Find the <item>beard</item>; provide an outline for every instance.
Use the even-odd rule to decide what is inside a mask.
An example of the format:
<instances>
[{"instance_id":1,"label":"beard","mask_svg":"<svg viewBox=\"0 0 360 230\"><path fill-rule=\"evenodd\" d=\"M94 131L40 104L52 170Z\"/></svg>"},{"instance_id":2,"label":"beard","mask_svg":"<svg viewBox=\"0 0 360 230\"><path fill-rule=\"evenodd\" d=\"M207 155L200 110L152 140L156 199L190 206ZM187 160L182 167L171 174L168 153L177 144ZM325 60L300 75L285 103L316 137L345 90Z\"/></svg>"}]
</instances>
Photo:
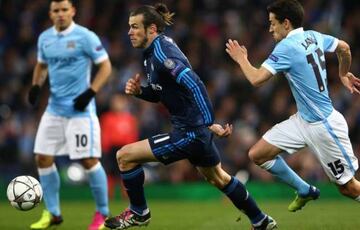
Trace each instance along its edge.
<instances>
[{"instance_id":1,"label":"beard","mask_svg":"<svg viewBox=\"0 0 360 230\"><path fill-rule=\"evenodd\" d=\"M143 40L139 45L139 48L146 48L146 46L148 42L148 40L149 40L147 36L145 36Z\"/></svg>"}]
</instances>

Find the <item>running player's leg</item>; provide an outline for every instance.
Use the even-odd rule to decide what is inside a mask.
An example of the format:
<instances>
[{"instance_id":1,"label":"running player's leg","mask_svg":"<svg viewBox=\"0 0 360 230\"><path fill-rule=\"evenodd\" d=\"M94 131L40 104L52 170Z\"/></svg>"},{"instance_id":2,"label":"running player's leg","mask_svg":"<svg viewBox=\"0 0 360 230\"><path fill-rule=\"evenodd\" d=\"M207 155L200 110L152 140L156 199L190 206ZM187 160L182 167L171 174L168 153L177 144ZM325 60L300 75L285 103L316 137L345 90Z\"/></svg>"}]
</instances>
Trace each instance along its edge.
<instances>
[{"instance_id":1,"label":"running player's leg","mask_svg":"<svg viewBox=\"0 0 360 230\"><path fill-rule=\"evenodd\" d=\"M268 171L277 178L295 189L297 194L295 199L288 207L289 211L295 211L301 209L307 202L318 198L320 194L319 190L313 186L311 186L301 178L290 168L279 154L282 152L286 152L291 154L296 152L300 149L305 147L306 143L304 139L300 128L298 124L298 114L292 116L288 119L274 126L273 128L266 132L262 139L261 139L249 150L249 158L256 164Z\"/></svg>"},{"instance_id":2,"label":"running player's leg","mask_svg":"<svg viewBox=\"0 0 360 230\"><path fill-rule=\"evenodd\" d=\"M348 127L345 119L342 114L335 110L334 110L330 116L324 121L318 124L307 124L309 146L315 154L330 180L336 184L339 190L343 195L360 202L360 182L353 177L358 168L358 160L353 151L352 145L349 138L348 131Z\"/></svg>"},{"instance_id":3,"label":"running player's leg","mask_svg":"<svg viewBox=\"0 0 360 230\"><path fill-rule=\"evenodd\" d=\"M129 198L130 204L128 208L117 216L109 218L105 221L105 226L112 229L125 229L129 227L136 226L147 225L150 221L150 211L147 205L144 192L144 172L141 163L153 161L157 161L152 152L148 139L126 145L117 152L117 160L119 167L121 176Z\"/></svg>"},{"instance_id":4,"label":"running player's leg","mask_svg":"<svg viewBox=\"0 0 360 230\"><path fill-rule=\"evenodd\" d=\"M283 182L284 182L296 190L298 195L303 196L307 196L309 193L309 189L312 187L296 174L278 154L282 152L282 150L275 146L269 143L263 139L261 139L249 150L249 157L253 162L269 172L274 176Z\"/></svg>"},{"instance_id":5,"label":"running player's leg","mask_svg":"<svg viewBox=\"0 0 360 230\"><path fill-rule=\"evenodd\" d=\"M216 187L228 196L228 197L238 209L244 212L250 220L252 224L254 229L272 229L276 227L276 222L272 218L268 216L260 210L255 201L242 183L237 179L227 174L221 167L220 163L213 167L196 167L199 171L205 178L208 182Z\"/></svg>"}]
</instances>

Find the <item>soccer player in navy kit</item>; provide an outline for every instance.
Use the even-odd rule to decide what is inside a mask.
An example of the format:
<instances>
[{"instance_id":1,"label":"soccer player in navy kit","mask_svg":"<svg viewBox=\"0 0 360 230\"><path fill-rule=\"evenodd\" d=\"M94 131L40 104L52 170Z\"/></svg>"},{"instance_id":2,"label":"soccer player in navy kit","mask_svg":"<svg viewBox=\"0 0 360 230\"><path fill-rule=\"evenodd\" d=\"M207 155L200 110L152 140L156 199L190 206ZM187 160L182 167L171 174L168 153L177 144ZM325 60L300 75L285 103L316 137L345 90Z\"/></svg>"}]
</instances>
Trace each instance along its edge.
<instances>
[{"instance_id":1,"label":"soccer player in navy kit","mask_svg":"<svg viewBox=\"0 0 360 230\"><path fill-rule=\"evenodd\" d=\"M358 168L358 160L354 154L348 134L348 127L345 119L333 106L328 92L326 67L325 62L325 52L336 52L339 62L339 77L344 86L352 93L359 94L360 80L349 71L351 64L351 54L349 45L345 42L334 37L311 30L304 31L302 27L304 12L300 3L295 0L279 0L271 3L268 7L270 27L269 31L271 32L277 45L267 59L260 68L253 67L247 58L247 50L236 41L230 39L226 45L226 50L233 60L238 63L248 80L255 86L260 86L277 73L282 73L288 81L292 93L299 111L288 119L276 125L265 133L263 137L249 150L249 156L255 163L268 171L295 189L297 193L295 200L289 205L288 210L293 212L301 209L308 201L317 199L320 194L319 190L303 181L285 162L278 154L285 152L292 154L305 147L309 147L317 158L330 180L335 183L342 194L360 202L360 182L353 176Z\"/></svg>"},{"instance_id":2,"label":"soccer player in navy kit","mask_svg":"<svg viewBox=\"0 0 360 230\"><path fill-rule=\"evenodd\" d=\"M117 159L121 175L130 200L130 205L122 214L105 220L105 226L112 229L124 229L134 226L147 225L150 220L150 211L147 206L144 194L144 172L141 163L158 161L167 164L183 159L188 159L206 179L210 183L227 195L237 208L245 213L250 220L254 229L272 229L276 227L276 223L272 218L261 211L244 186L240 181L226 173L221 167L219 154L213 140L215 134L221 137L228 136L232 131L232 126L227 124L223 127L217 124L213 124L214 118L212 106L207 94L205 86L197 75L192 69L187 59L172 39L163 34L166 25L172 24L172 15L164 4L157 4L153 6L142 6L136 9L130 14L129 21L130 28L128 33L133 47L143 49L143 60L148 86L140 86L140 78L138 74L127 82L125 90L126 94L133 95L144 100L155 103L160 102L170 111L173 131L169 133L160 134L138 142L124 146L117 153Z\"/></svg>"},{"instance_id":3,"label":"soccer player in navy kit","mask_svg":"<svg viewBox=\"0 0 360 230\"><path fill-rule=\"evenodd\" d=\"M100 133L100 128L97 116L94 97L96 93L107 81L111 72L111 65L108 56L97 35L91 31L73 22L73 18L75 14L75 8L70 0L51 0L49 14L54 26L46 30L38 38L38 60L33 73L32 87L29 93L29 102L34 105L39 95L41 87L47 76L49 77L50 93L48 104L40 122L35 141L34 152L40 180L44 193L44 202L46 207L40 220L31 225L30 229L45 229L51 226L60 224L63 220L61 215L59 194L60 182L58 171L54 163L55 157L61 155L69 155L70 159L79 159L88 173L90 187L96 203L96 211L92 222L89 226L88 230L96 230L103 227L104 220L109 214L106 174L99 160L101 156ZM99 67L93 81L90 83L91 66L94 61Z\"/></svg>"}]
</instances>

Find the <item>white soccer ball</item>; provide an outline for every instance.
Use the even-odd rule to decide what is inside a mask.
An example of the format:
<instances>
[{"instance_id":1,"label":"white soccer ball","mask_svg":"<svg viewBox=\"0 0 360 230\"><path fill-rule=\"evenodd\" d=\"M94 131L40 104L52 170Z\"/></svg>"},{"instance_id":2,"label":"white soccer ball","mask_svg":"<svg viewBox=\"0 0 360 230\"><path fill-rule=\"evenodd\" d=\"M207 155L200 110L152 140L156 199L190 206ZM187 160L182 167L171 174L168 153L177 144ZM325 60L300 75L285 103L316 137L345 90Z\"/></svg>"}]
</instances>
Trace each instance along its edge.
<instances>
[{"instance_id":1,"label":"white soccer ball","mask_svg":"<svg viewBox=\"0 0 360 230\"><path fill-rule=\"evenodd\" d=\"M13 179L9 184L7 188L7 197L10 202L12 206L19 210L25 211L30 210L37 206L42 200L43 192L40 184L38 180L31 176L19 176Z\"/></svg>"}]
</instances>

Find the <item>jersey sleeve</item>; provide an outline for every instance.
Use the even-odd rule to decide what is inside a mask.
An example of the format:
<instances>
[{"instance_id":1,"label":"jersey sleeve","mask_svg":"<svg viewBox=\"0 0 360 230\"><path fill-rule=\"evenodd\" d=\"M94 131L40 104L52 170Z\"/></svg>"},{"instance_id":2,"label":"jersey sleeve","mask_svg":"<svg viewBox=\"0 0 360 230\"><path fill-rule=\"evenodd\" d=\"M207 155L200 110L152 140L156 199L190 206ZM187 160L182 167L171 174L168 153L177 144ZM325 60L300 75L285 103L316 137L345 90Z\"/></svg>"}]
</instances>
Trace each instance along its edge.
<instances>
[{"instance_id":1,"label":"jersey sleeve","mask_svg":"<svg viewBox=\"0 0 360 230\"><path fill-rule=\"evenodd\" d=\"M99 38L94 32L90 31L89 31L86 36L86 43L84 47L85 51L91 58L95 64L98 64L102 62L107 59L108 59L108 55Z\"/></svg>"},{"instance_id":2,"label":"jersey sleeve","mask_svg":"<svg viewBox=\"0 0 360 230\"><path fill-rule=\"evenodd\" d=\"M46 58L43 51L43 37L41 36L39 36L37 44L37 61L40 63L47 63Z\"/></svg>"},{"instance_id":3,"label":"jersey sleeve","mask_svg":"<svg viewBox=\"0 0 360 230\"><path fill-rule=\"evenodd\" d=\"M141 89L142 93L138 95L135 95L136 97L147 101L150 102L156 103L160 101L160 97L158 93L151 88L151 86L141 86Z\"/></svg>"},{"instance_id":4,"label":"jersey sleeve","mask_svg":"<svg viewBox=\"0 0 360 230\"><path fill-rule=\"evenodd\" d=\"M336 49L338 45L339 40L336 38L330 35L322 34L321 35L323 39L323 48L325 52L334 52Z\"/></svg>"},{"instance_id":5,"label":"jersey sleeve","mask_svg":"<svg viewBox=\"0 0 360 230\"><path fill-rule=\"evenodd\" d=\"M291 51L285 43L280 42L269 56L264 62L262 66L268 70L274 75L279 72L285 72L290 68L291 62L291 57L290 55Z\"/></svg>"},{"instance_id":6,"label":"jersey sleeve","mask_svg":"<svg viewBox=\"0 0 360 230\"><path fill-rule=\"evenodd\" d=\"M154 51L155 58L156 62L156 66L163 71L167 72L176 82L186 88L193 96L200 110L206 124L210 125L213 123L214 119L213 109L205 87L203 83L198 76L192 69L186 58L182 52L177 48L171 47L174 49L161 49L160 44L156 44Z\"/></svg>"}]
</instances>

